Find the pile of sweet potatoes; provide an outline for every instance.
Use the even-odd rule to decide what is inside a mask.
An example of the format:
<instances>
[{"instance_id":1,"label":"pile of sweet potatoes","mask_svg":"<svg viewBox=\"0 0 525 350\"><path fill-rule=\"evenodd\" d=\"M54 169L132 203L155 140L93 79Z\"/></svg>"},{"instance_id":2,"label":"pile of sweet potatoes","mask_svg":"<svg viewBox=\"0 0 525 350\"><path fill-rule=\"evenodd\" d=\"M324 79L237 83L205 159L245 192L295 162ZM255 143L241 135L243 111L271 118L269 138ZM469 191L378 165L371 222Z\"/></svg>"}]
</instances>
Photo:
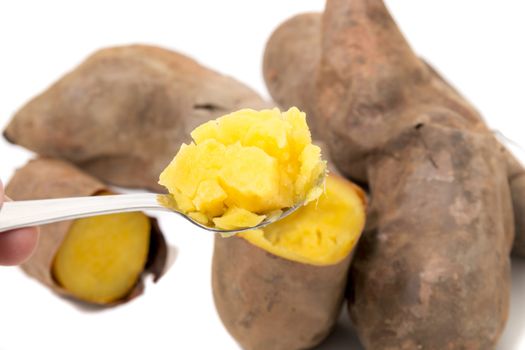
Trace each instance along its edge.
<instances>
[{"instance_id":1,"label":"pile of sweet potatoes","mask_svg":"<svg viewBox=\"0 0 525 350\"><path fill-rule=\"evenodd\" d=\"M241 238L226 240L217 237L213 271L217 276L238 276L236 284L220 287L229 281L214 279L214 293L220 296L228 291L228 303L221 303L219 310L225 320L239 308L250 312L244 319L225 325L246 349L300 349L320 343L335 322L347 276L347 299L350 316L365 349L494 349L508 317L510 290L510 253L525 256L525 169L496 139L476 110L430 66L413 52L381 0L328 0L324 14L301 14L283 23L270 38L264 55L264 76L273 99L284 109L295 105L306 112L314 137L327 145L333 164L343 176L369 188L370 202L366 227L348 272L337 265L320 268L283 259L255 248ZM43 155L65 159L105 182L122 186L156 189L158 176L196 124L244 107L259 108L270 105L244 84L205 68L189 58L167 50L148 46L130 46L100 50L23 107L3 133L6 139ZM284 312L271 311L282 301L301 304ZM240 255L241 267L228 259L233 254ZM325 280L331 267L338 280ZM279 338L269 333L276 324L279 328ZM314 307L312 295L325 297ZM256 261L269 261L268 265L249 263L253 256ZM247 285L255 278L264 288ZM247 307L236 303L236 299L252 303ZM249 326L250 339L240 332ZM264 326L254 321L263 314ZM302 288L316 289L302 294Z\"/></svg>"},{"instance_id":2,"label":"pile of sweet potatoes","mask_svg":"<svg viewBox=\"0 0 525 350\"><path fill-rule=\"evenodd\" d=\"M264 75L272 97L283 106L293 104L307 111L320 138L328 144L333 161L343 174L368 186L371 197L369 220L351 269L348 300L349 311L360 339L367 349L489 349L495 346L507 319L510 293L510 253L516 228L515 252L523 255L525 186L525 171L497 141L476 110L427 64L414 54L381 0L328 0L324 14L301 14L282 24L274 33L267 44L264 61Z\"/></svg>"}]
</instances>

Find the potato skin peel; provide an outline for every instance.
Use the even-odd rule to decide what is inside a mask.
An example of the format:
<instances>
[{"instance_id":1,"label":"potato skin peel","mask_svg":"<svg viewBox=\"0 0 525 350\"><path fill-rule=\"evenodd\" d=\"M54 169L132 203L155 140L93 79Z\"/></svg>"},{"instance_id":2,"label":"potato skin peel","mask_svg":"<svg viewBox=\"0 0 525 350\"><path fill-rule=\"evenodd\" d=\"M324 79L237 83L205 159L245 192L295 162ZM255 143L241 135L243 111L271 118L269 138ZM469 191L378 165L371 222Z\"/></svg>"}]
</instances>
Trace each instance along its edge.
<instances>
[{"instance_id":1,"label":"potato skin peel","mask_svg":"<svg viewBox=\"0 0 525 350\"><path fill-rule=\"evenodd\" d=\"M223 238L216 236L215 241L212 269L212 283L215 305L222 322L230 333L245 350L295 350L312 348L323 340L332 328L339 314L345 288L351 255L335 265L325 266L317 266L300 263L281 258L255 246L240 237Z\"/></svg>"},{"instance_id":2,"label":"potato skin peel","mask_svg":"<svg viewBox=\"0 0 525 350\"><path fill-rule=\"evenodd\" d=\"M329 0L323 17L318 22L312 18L315 14L300 15L284 23L271 37L266 50L264 65L265 79L271 94L285 108L289 102L307 111L321 128L317 132L328 146L334 163L343 174L357 181L368 183L371 193L371 208L367 227L356 253L349 280L349 310L362 343L368 349L493 349L507 320L510 288L510 253L514 232L512 204L506 167L501 148L477 111L428 65L415 56L380 0ZM287 40L292 36L303 36L304 26L320 23L321 45L315 37L308 44L304 34L302 51L293 47L287 52ZM316 80L312 91L301 94L319 97L297 101L298 91L289 91L310 79ZM280 81L277 77L295 67L305 67L294 83ZM312 57L319 57L317 65L311 65ZM269 57L272 52L288 58ZM294 51L301 54L290 58Z\"/></svg>"},{"instance_id":3,"label":"potato skin peel","mask_svg":"<svg viewBox=\"0 0 525 350\"><path fill-rule=\"evenodd\" d=\"M18 169L6 187L6 194L14 200L23 200L57 198L83 196L89 196L108 191L106 186L96 179L84 173L69 163L57 159L45 158L39 158L31 161L23 167ZM69 292L57 284L52 275L52 266L55 255L67 233L72 221L65 221L41 226L41 233L38 245L32 257L20 266L26 273L59 294L76 299ZM167 248L166 243L155 219L150 218L152 225L149 254L143 275L151 272L156 282L164 272L167 255ZM110 306L126 302L142 294L144 286L140 277L138 282L126 297L115 302L103 305Z\"/></svg>"},{"instance_id":4,"label":"potato skin peel","mask_svg":"<svg viewBox=\"0 0 525 350\"><path fill-rule=\"evenodd\" d=\"M85 171L105 182L125 187L138 187L156 190L162 189L157 183L158 176L177 151L183 141L189 140L189 133L198 125L234 110L246 107L261 109L268 106L254 91L237 81L207 68L186 56L161 48L143 45L133 45L103 49L94 53L76 68L26 104L17 112L4 132L4 137L11 142L23 146L44 156L63 158L72 162Z\"/></svg>"}]
</instances>

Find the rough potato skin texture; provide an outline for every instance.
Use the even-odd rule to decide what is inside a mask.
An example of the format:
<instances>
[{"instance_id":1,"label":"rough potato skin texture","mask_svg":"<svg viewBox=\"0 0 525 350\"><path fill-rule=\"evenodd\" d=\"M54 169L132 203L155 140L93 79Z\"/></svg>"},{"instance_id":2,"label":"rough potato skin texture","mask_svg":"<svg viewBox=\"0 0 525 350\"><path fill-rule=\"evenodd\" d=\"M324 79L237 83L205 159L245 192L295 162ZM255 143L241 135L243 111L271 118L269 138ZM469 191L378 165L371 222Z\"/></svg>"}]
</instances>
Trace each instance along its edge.
<instances>
[{"instance_id":1,"label":"rough potato skin texture","mask_svg":"<svg viewBox=\"0 0 525 350\"><path fill-rule=\"evenodd\" d=\"M30 162L16 172L6 187L6 194L14 200L25 200L88 196L108 191L105 185L72 165L61 160L48 158L38 158ZM20 266L26 273L56 292L62 295L74 298L69 292L58 285L52 274L52 265L56 253L67 234L72 221L64 221L40 226L41 234L38 245L32 257ZM149 252L144 274L152 273L156 282L163 274L167 256L167 248L166 243L155 219L151 218L152 226ZM111 306L128 301L142 294L144 286L141 278L136 285L125 298L105 306Z\"/></svg>"},{"instance_id":2,"label":"rough potato skin texture","mask_svg":"<svg viewBox=\"0 0 525 350\"><path fill-rule=\"evenodd\" d=\"M295 350L312 348L323 340L332 328L338 316L343 298L351 254L338 264L329 266L314 266L283 259L253 245L240 237L224 238L216 236L215 241L212 270L212 282L215 305L222 321L229 332L245 350Z\"/></svg>"},{"instance_id":3,"label":"rough potato skin texture","mask_svg":"<svg viewBox=\"0 0 525 350\"><path fill-rule=\"evenodd\" d=\"M197 125L232 111L247 107L259 109L266 106L261 98L252 90L235 80L204 67L193 60L175 52L153 46L133 45L99 50L71 72L67 74L41 94L30 101L18 111L4 132L5 139L46 156L64 158L74 163L82 169L106 182L125 187L143 187L155 190L162 189L157 184L159 174L177 152L182 142L189 141L189 134Z\"/></svg>"},{"instance_id":4,"label":"rough potato skin texture","mask_svg":"<svg viewBox=\"0 0 525 350\"><path fill-rule=\"evenodd\" d=\"M319 58L318 64L305 76L297 76L295 84L289 83L285 87L271 76L279 76L286 65L269 58L265 59L264 74L270 91L276 101L294 101L298 93L286 90L309 79L316 80L312 91L301 94L315 97L295 104L307 111L320 127L318 133L329 148L333 161L343 174L355 180L367 183L371 192L371 208L366 231L356 253L349 280L349 309L361 341L367 349L493 349L507 320L509 300L510 270L509 256L514 232L512 204L507 169L501 148L476 110L429 66L414 54L380 0L329 0L321 21L321 45L303 43L304 47L281 55L286 56L294 52ZM300 16L283 24L297 28L278 28L268 43L267 52L276 52L275 45L286 51L286 42L280 41L278 33L304 30L298 23ZM293 61L300 65L301 56ZM310 68L310 59L303 58Z\"/></svg>"},{"instance_id":5,"label":"rough potato skin texture","mask_svg":"<svg viewBox=\"0 0 525 350\"><path fill-rule=\"evenodd\" d=\"M349 307L352 319L366 349L494 349L508 315L510 282L509 252L512 236L512 209L503 161L494 150L497 145L492 138L433 125L429 125L410 131L389 148L389 154L378 154L370 159L369 184L373 195L371 213L376 219L364 233L351 270Z\"/></svg>"},{"instance_id":6,"label":"rough potato skin texture","mask_svg":"<svg viewBox=\"0 0 525 350\"><path fill-rule=\"evenodd\" d=\"M310 116L315 113L310 103L304 103L316 98L312 95L315 82L313 73L320 59L320 52L317 48L321 43L321 34L319 29L321 24L321 16L317 13L304 13L296 16L286 21L272 34L264 54L263 63L264 79L271 94L280 106L297 107L306 113L308 123L314 139L319 137L319 126L315 125L317 119ZM316 48L311 50L308 48Z\"/></svg>"}]
</instances>

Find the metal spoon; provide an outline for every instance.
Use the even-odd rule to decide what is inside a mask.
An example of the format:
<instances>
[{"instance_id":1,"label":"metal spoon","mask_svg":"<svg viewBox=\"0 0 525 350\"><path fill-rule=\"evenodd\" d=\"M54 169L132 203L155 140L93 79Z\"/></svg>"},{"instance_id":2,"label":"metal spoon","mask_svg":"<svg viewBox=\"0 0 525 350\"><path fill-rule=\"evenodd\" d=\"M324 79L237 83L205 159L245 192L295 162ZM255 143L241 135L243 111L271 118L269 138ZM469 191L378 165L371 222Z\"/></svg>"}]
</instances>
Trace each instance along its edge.
<instances>
[{"instance_id":1,"label":"metal spoon","mask_svg":"<svg viewBox=\"0 0 525 350\"><path fill-rule=\"evenodd\" d=\"M173 196L151 193L142 193L140 194L106 195L102 196L83 197L5 202L0 211L0 232L23 227L45 224L61 221L93 216L116 213L149 210L155 210L170 211L178 214L200 228L213 232L224 234L231 234L264 227L289 215L302 206L304 202L298 203L292 207L282 211L278 211L273 215L268 215L262 222L255 226L228 230L203 225L177 210L175 206L169 203L174 203Z\"/></svg>"}]
</instances>

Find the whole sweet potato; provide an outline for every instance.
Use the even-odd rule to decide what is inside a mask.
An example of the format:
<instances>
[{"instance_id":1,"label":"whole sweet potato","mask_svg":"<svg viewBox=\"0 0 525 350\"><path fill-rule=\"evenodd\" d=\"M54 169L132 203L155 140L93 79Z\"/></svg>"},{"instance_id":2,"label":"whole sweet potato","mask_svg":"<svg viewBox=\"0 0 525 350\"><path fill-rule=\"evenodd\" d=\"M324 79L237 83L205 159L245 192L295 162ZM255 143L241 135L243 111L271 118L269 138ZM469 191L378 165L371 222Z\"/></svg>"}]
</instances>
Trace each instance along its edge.
<instances>
[{"instance_id":1,"label":"whole sweet potato","mask_svg":"<svg viewBox=\"0 0 525 350\"><path fill-rule=\"evenodd\" d=\"M117 185L131 187L145 187L158 190L158 175L178 150L182 142L189 139L189 133L195 126L231 111L245 107L258 108L266 105L256 93L239 82L202 66L193 60L175 52L152 46L134 45L104 49L95 53L74 70L60 79L40 95L30 101L18 111L4 132L5 139L43 155L67 159L89 173L107 182Z\"/></svg>"},{"instance_id":2,"label":"whole sweet potato","mask_svg":"<svg viewBox=\"0 0 525 350\"><path fill-rule=\"evenodd\" d=\"M295 16L287 20L276 29L269 40L265 51L263 68L265 81L272 96L280 106L297 106L306 111L313 134L320 138L323 124L317 116L319 112L316 108L315 84L321 57L321 13L303 13ZM515 255L525 257L525 200L524 170L522 165L505 149L501 148L507 159L508 175L511 188L515 222L515 238L512 251ZM430 74L444 85L447 94L456 95L456 100L462 101L456 107L465 110L468 114L475 115L480 119L479 113L464 98L427 63L423 62Z\"/></svg>"},{"instance_id":3,"label":"whole sweet potato","mask_svg":"<svg viewBox=\"0 0 525 350\"><path fill-rule=\"evenodd\" d=\"M298 16L284 23L270 38L265 52L264 73L271 95L285 107L290 102L309 112L318 133L329 148L334 163L347 177L367 183L371 192L371 207L367 229L358 248L350 276L349 310L362 343L369 349L489 349L495 346L508 316L510 274L509 255L514 234L512 205L504 153L476 110L431 68L414 54L381 0L328 0L324 15L307 14ZM298 72L293 83L283 78L291 71ZM301 42L302 48L294 47L290 40ZM310 90L298 92L297 87Z\"/></svg>"}]
</instances>

